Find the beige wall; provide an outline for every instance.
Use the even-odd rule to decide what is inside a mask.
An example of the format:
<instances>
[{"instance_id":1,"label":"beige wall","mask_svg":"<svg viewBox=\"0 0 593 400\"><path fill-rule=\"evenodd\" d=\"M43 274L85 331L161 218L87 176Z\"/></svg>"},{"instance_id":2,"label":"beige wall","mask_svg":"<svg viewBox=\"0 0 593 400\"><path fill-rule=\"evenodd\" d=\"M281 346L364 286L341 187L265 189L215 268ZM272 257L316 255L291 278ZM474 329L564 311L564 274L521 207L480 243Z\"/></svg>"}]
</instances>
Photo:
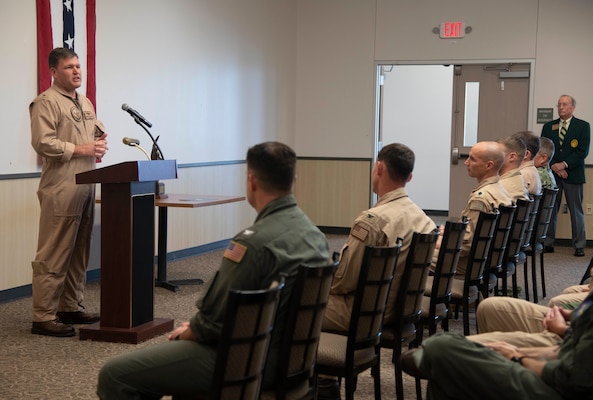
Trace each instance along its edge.
<instances>
[{"instance_id":1,"label":"beige wall","mask_svg":"<svg viewBox=\"0 0 593 400\"><path fill-rule=\"evenodd\" d=\"M370 204L370 192L371 160L323 159L299 159L297 166L297 179L295 187L295 195L299 205L316 225L328 227L342 227L349 228L356 217L364 210L368 209Z\"/></svg>"},{"instance_id":2,"label":"beige wall","mask_svg":"<svg viewBox=\"0 0 593 400\"><path fill-rule=\"evenodd\" d=\"M2 250L0 256L0 290L31 284L31 262L34 258L37 244L39 209L36 193L39 178L0 181L0 203L8 206L0 209L0 238L2 238ZM221 205L192 209L169 209L168 252L190 248L231 238L243 228L250 225L256 215L246 201ZM167 192L176 193L244 196L245 191L245 164L240 164L179 169L177 180L165 180ZM97 221L100 221L100 206L97 205Z\"/></svg>"},{"instance_id":3,"label":"beige wall","mask_svg":"<svg viewBox=\"0 0 593 400\"><path fill-rule=\"evenodd\" d=\"M293 145L300 157L326 159L330 162L306 162L301 166L296 190L306 209L320 225L348 226L360 210L368 207L370 164L343 160L374 158L376 62L389 61L408 63L447 63L493 60L534 60L531 128L537 132L542 128L535 122L536 107L553 107L560 93L570 93L578 100L576 116L593 122L593 79L593 52L588 50L593 32L593 3L589 0L502 0L495 2L424 0L420 2L388 0L259 0L247 3L243 0L173 0L176 7L151 1L151 7L141 7L143 19L134 14L143 0L130 0L122 10L119 1L98 3L98 85L98 112L111 131L113 164L142 155L118 144L122 136L141 136L132 121L118 108L123 101L142 111L154 123L166 156L187 164L242 159L247 146L266 140L281 140ZM23 137L25 151L7 151L2 163L8 173L35 172L12 170L13 160L32 158L28 141L28 118L25 106L35 94L35 54L34 9L31 2L3 2L0 6L0 30L18 25L20 42L8 33L2 36L0 47L29 68L17 68L9 76L7 82L18 82L18 90L4 92L7 108L1 137L4 144ZM0 291L30 283L30 263L36 248L38 206L35 194L37 179L0 179L1 219ZM170 252L228 238L253 220L253 213L246 203L205 210L177 210L171 212L169 248ZM168 190L212 194L243 194L243 169L239 166L214 166L207 169L181 169L178 181L168 184ZM473 27L473 32L455 43L440 40L431 29L446 20L463 20ZM177 17L163 22L177 36L161 35L151 21L172 13ZM586 186L585 203L593 203L589 182ZM420 121L427 117L420 108L413 117ZM561 216L558 238L563 237ZM328 192L334 204L327 207ZM334 185L335 191L327 191L327 185ZM589 215L586 224L593 229ZM354 184L351 175L359 176Z\"/></svg>"}]
</instances>

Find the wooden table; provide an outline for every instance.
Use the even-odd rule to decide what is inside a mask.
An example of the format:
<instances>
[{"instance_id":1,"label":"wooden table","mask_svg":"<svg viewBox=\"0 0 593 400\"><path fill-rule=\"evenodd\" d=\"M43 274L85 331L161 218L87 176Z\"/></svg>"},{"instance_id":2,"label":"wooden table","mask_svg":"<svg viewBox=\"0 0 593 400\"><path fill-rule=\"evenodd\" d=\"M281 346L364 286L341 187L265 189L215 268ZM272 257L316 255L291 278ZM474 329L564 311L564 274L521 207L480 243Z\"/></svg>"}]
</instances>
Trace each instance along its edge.
<instances>
[{"instance_id":1,"label":"wooden table","mask_svg":"<svg viewBox=\"0 0 593 400\"><path fill-rule=\"evenodd\" d=\"M180 194L168 193L166 198L155 198L155 206L159 207L158 224L157 277L154 285L173 291L177 291L180 284L203 284L202 279L194 279L167 281L167 241L168 207L193 208L211 206L241 201L245 200L245 196L223 196L190 194Z\"/></svg>"}]
</instances>

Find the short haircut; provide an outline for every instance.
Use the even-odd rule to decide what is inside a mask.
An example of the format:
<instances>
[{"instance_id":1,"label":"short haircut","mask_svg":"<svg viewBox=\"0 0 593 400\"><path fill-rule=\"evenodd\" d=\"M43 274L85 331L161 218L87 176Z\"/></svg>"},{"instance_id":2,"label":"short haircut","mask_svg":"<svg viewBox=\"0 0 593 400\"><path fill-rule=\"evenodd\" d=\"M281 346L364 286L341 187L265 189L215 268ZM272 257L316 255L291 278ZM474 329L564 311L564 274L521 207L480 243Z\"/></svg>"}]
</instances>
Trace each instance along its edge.
<instances>
[{"instance_id":1,"label":"short haircut","mask_svg":"<svg viewBox=\"0 0 593 400\"><path fill-rule=\"evenodd\" d=\"M519 159L521 163L525 157L526 151L526 146L524 141L519 137L512 135L513 136L508 136L497 140L497 142L503 145L511 152L515 152Z\"/></svg>"},{"instance_id":2,"label":"short haircut","mask_svg":"<svg viewBox=\"0 0 593 400\"><path fill-rule=\"evenodd\" d=\"M567 97L571 99L572 106L575 107L576 107L576 100L571 95L563 94L559 97L561 98L562 97Z\"/></svg>"},{"instance_id":3,"label":"short haircut","mask_svg":"<svg viewBox=\"0 0 593 400\"><path fill-rule=\"evenodd\" d=\"M59 47L61 48L56 48L51 51L48 57L48 62L49 68L56 68L58 65L60 59L69 59L74 57L78 58L78 56L72 49Z\"/></svg>"},{"instance_id":4,"label":"short haircut","mask_svg":"<svg viewBox=\"0 0 593 400\"><path fill-rule=\"evenodd\" d=\"M296 171L296 154L292 148L280 142L266 142L255 145L248 149L246 160L248 169L255 177L261 186L263 190L270 192L290 192L295 179Z\"/></svg>"},{"instance_id":5,"label":"short haircut","mask_svg":"<svg viewBox=\"0 0 593 400\"><path fill-rule=\"evenodd\" d=\"M546 137L541 137L540 140L540 148L539 152L543 154L546 154L550 160L551 160L554 155L555 151L555 146L552 140Z\"/></svg>"},{"instance_id":6,"label":"short haircut","mask_svg":"<svg viewBox=\"0 0 593 400\"><path fill-rule=\"evenodd\" d=\"M535 157L535 155L539 152L540 144L540 138L531 131L519 131L512 135L518 137L523 140L527 150L531 153L531 158Z\"/></svg>"},{"instance_id":7,"label":"short haircut","mask_svg":"<svg viewBox=\"0 0 593 400\"><path fill-rule=\"evenodd\" d=\"M410 148L403 144L399 143L394 143L386 146L381 149L377 157L377 160L382 162L386 165L389 176L393 181L402 182L406 182L410 176L413 170L415 161L415 154Z\"/></svg>"}]
</instances>

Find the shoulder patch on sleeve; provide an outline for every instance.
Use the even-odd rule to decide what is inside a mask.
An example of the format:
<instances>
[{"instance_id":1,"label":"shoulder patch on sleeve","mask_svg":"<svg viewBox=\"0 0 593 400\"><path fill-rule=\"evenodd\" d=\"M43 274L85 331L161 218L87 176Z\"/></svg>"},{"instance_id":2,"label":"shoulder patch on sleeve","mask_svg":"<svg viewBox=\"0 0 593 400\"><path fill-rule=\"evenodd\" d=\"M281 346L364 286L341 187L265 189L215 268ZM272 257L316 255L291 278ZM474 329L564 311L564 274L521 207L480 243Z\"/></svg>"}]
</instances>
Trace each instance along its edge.
<instances>
[{"instance_id":1,"label":"shoulder patch on sleeve","mask_svg":"<svg viewBox=\"0 0 593 400\"><path fill-rule=\"evenodd\" d=\"M350 234L360 240L364 242L369 234L369 230L359 224L356 224L351 230Z\"/></svg>"},{"instance_id":2,"label":"shoulder patch on sleeve","mask_svg":"<svg viewBox=\"0 0 593 400\"><path fill-rule=\"evenodd\" d=\"M236 263L240 263L247 251L247 247L238 243L234 241L231 241L225 251L223 257L228 259Z\"/></svg>"},{"instance_id":3,"label":"shoulder patch on sleeve","mask_svg":"<svg viewBox=\"0 0 593 400\"><path fill-rule=\"evenodd\" d=\"M479 211L487 211L486 207L484 203L480 201L474 201L471 201L469 205L469 209Z\"/></svg>"}]
</instances>

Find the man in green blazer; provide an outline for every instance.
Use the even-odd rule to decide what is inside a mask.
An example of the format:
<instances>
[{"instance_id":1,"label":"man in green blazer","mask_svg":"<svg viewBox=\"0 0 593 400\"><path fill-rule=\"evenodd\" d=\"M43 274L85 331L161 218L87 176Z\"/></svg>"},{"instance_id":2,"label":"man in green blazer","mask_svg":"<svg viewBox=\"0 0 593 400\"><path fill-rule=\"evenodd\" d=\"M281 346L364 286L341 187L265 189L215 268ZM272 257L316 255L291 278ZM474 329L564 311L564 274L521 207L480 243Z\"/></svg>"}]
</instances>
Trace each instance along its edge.
<instances>
[{"instance_id":1,"label":"man in green blazer","mask_svg":"<svg viewBox=\"0 0 593 400\"><path fill-rule=\"evenodd\" d=\"M556 151L550 163L551 168L555 176L559 190L548 231L545 246L545 252L553 252L558 212L561 204L563 191L570 214L572 231L572 242L575 256L585 256L584 250L586 239L584 216L582 204L583 200L583 185L585 181L585 159L589 153L590 137L590 123L572 116L577 103L571 95L561 95L557 103L559 118L549 122L543 126L541 136L551 139L555 146Z\"/></svg>"}]
</instances>

